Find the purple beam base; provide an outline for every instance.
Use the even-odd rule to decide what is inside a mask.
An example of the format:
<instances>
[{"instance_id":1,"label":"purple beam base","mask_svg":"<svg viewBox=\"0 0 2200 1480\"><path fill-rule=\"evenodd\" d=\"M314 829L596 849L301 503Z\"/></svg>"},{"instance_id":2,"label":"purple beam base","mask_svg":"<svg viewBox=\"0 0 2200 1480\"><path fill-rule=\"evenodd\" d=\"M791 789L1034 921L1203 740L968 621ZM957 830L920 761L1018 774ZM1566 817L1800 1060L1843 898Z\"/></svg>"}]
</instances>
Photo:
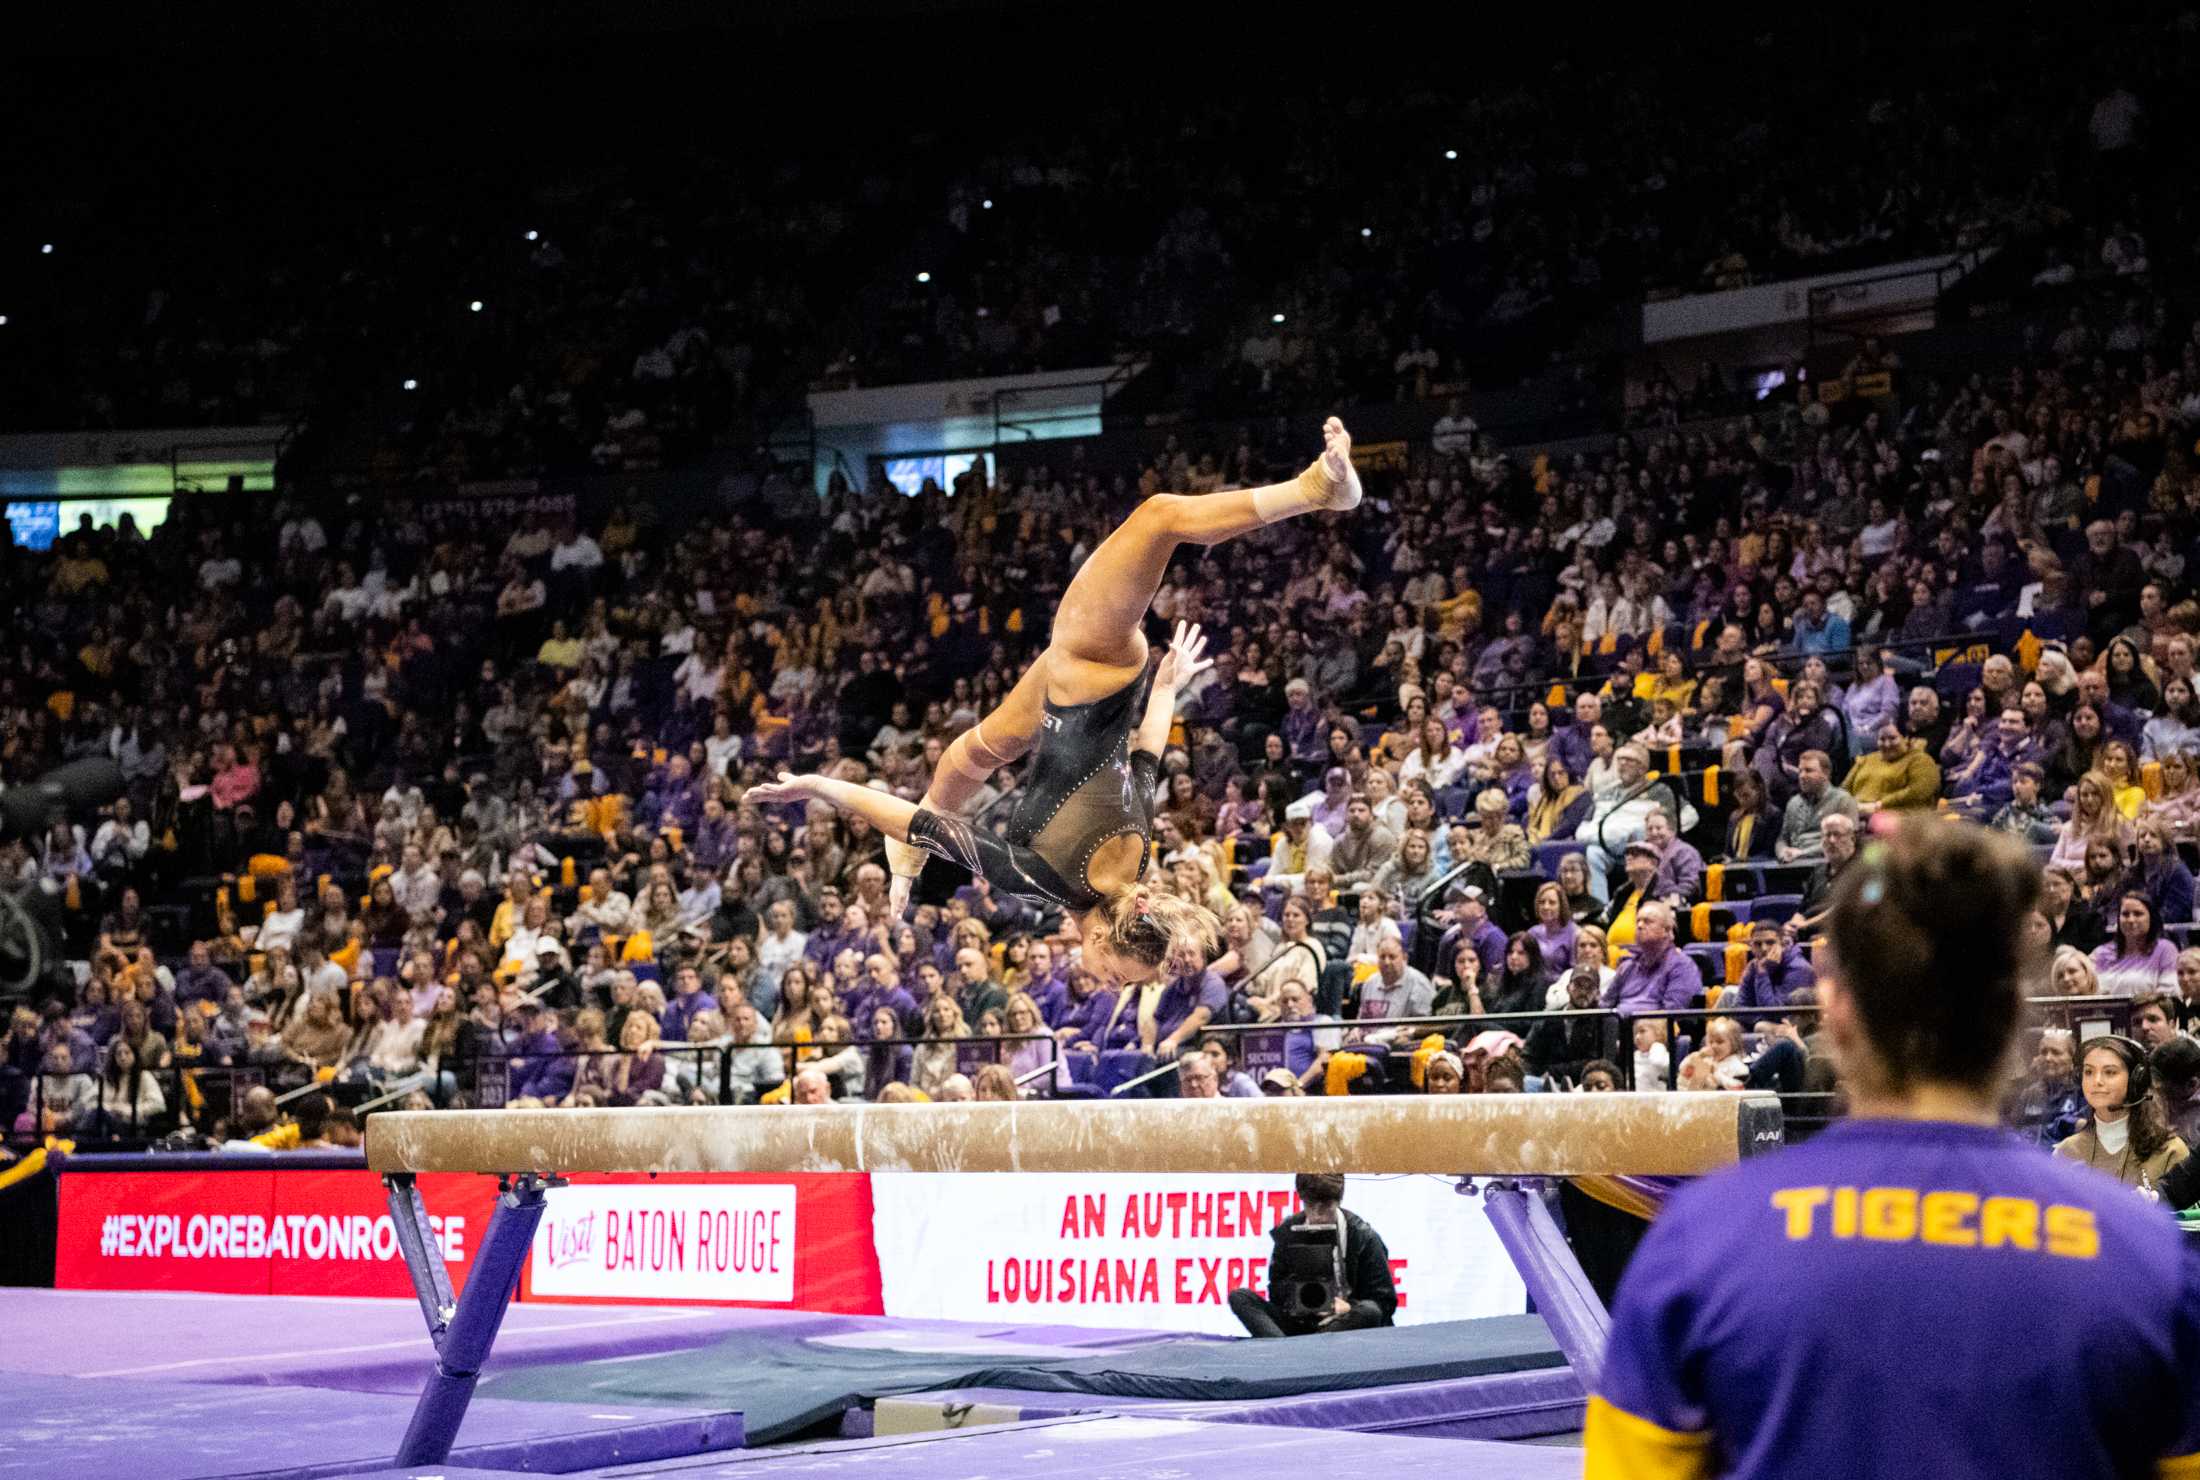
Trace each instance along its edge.
<instances>
[{"instance_id":1,"label":"purple beam base","mask_svg":"<svg viewBox=\"0 0 2200 1480\"><path fill-rule=\"evenodd\" d=\"M462 1295L449 1307L447 1286L440 1281L440 1259L427 1256L436 1245L425 1225L425 1209L411 1176L386 1177L393 1223L410 1232L400 1238L438 1355L396 1456L399 1466L438 1464L448 1458L477 1383L508 1308L544 1208L547 1182L533 1175L521 1175L504 1185Z\"/></svg>"},{"instance_id":2,"label":"purple beam base","mask_svg":"<svg viewBox=\"0 0 2200 1480\"><path fill-rule=\"evenodd\" d=\"M1593 1387L1610 1329L1610 1316L1545 1205L1537 1183L1502 1179L1481 1185L1487 1214L1526 1286L1537 1313L1543 1317L1585 1391Z\"/></svg>"}]
</instances>

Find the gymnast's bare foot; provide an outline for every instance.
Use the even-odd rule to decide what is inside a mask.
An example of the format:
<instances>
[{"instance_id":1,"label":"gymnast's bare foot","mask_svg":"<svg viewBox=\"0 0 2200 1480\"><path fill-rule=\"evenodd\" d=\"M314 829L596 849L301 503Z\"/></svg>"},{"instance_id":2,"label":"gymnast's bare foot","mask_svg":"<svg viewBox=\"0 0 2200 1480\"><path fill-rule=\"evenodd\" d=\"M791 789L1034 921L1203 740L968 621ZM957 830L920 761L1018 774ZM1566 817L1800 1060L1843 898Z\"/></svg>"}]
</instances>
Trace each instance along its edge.
<instances>
[{"instance_id":1,"label":"gymnast's bare foot","mask_svg":"<svg viewBox=\"0 0 2200 1480\"><path fill-rule=\"evenodd\" d=\"M1334 511L1348 511L1358 506L1362 498L1362 486L1351 460L1351 436L1339 418L1332 416L1324 424L1325 451L1318 464L1325 486L1319 502L1321 507Z\"/></svg>"}]
</instances>

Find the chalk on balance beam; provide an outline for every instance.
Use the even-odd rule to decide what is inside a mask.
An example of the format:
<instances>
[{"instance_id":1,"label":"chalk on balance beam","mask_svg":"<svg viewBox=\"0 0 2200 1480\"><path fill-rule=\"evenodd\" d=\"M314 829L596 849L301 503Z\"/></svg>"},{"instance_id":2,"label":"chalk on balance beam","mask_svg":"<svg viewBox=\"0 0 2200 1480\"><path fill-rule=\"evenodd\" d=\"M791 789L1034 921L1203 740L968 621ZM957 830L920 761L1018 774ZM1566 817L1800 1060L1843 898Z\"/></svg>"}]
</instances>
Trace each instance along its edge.
<instances>
[{"instance_id":1,"label":"chalk on balance beam","mask_svg":"<svg viewBox=\"0 0 2200 1480\"><path fill-rule=\"evenodd\" d=\"M1778 1098L1758 1093L1637 1093L917 1104L380 1112L365 1126L368 1166L382 1173L793 1172L1461 1173L1492 1176L1687 1175L1707 1172L1781 1143L1782 1123Z\"/></svg>"}]
</instances>

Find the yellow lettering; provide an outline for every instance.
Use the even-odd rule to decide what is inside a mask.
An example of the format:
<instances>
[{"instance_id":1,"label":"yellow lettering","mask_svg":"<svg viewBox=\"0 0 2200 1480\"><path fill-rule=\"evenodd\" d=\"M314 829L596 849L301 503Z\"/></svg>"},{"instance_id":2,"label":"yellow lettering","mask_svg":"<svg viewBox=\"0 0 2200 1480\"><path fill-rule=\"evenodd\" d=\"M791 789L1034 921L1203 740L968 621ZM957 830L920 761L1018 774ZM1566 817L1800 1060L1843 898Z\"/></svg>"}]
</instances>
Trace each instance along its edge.
<instances>
[{"instance_id":1,"label":"yellow lettering","mask_svg":"<svg viewBox=\"0 0 2200 1480\"><path fill-rule=\"evenodd\" d=\"M1909 1241L1917 1236L1917 1194L1913 1189L1890 1187L1875 1187L1865 1191L1862 1198L1862 1233L1865 1238L1883 1241Z\"/></svg>"},{"instance_id":2,"label":"yellow lettering","mask_svg":"<svg viewBox=\"0 0 2200 1480\"><path fill-rule=\"evenodd\" d=\"M2046 1249L2052 1254L2075 1259L2093 1259L2099 1254L2099 1235L2094 1215L2089 1209L2054 1203L2045 1210Z\"/></svg>"},{"instance_id":3,"label":"yellow lettering","mask_svg":"<svg viewBox=\"0 0 2200 1480\"><path fill-rule=\"evenodd\" d=\"M1964 1192L1936 1191L1924 1195L1920 1207L1920 1238L1925 1243L1956 1247L1974 1247L1978 1242L1978 1233L1966 1222L1978 1209L1979 1199L1975 1194Z\"/></svg>"},{"instance_id":4,"label":"yellow lettering","mask_svg":"<svg viewBox=\"0 0 2200 1480\"><path fill-rule=\"evenodd\" d=\"M1832 1202L1832 1233L1839 1238L1852 1238L1856 1236L1858 1225L1858 1191L1852 1187L1839 1187L1834 1190Z\"/></svg>"},{"instance_id":5,"label":"yellow lettering","mask_svg":"<svg viewBox=\"0 0 2200 1480\"><path fill-rule=\"evenodd\" d=\"M1828 1188L1820 1186L1783 1189L1772 1194L1771 1203L1785 1212L1785 1235L1791 1240L1805 1240L1812 1234L1815 1210L1829 1199Z\"/></svg>"},{"instance_id":6,"label":"yellow lettering","mask_svg":"<svg viewBox=\"0 0 2200 1480\"><path fill-rule=\"evenodd\" d=\"M2009 1196L1995 1196L1985 1199L1980 1215L1979 1242L1981 1247L1991 1249L2005 1246L2026 1251L2038 1251L2040 1211L2033 1199Z\"/></svg>"}]
</instances>

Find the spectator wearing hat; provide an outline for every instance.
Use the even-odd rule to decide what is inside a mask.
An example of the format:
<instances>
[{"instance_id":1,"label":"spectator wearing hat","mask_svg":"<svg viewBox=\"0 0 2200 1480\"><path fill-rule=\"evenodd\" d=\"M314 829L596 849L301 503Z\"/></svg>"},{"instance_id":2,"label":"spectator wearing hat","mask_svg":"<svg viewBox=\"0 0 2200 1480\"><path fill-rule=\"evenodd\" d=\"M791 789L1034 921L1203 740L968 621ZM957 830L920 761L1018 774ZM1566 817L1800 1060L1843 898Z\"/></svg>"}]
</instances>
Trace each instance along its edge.
<instances>
[{"instance_id":1,"label":"spectator wearing hat","mask_svg":"<svg viewBox=\"0 0 2200 1480\"><path fill-rule=\"evenodd\" d=\"M1505 931L1488 917L1488 892L1480 885L1453 886L1448 898L1455 923L1447 930L1440 943L1437 959L1441 962L1451 961L1460 946L1471 944L1481 962L1483 980L1493 980L1502 970L1508 939Z\"/></svg>"},{"instance_id":2,"label":"spectator wearing hat","mask_svg":"<svg viewBox=\"0 0 2200 1480\"><path fill-rule=\"evenodd\" d=\"M1303 889L1307 871L1327 868L1334 850L1334 835L1314 820L1314 804L1310 798L1303 797L1294 801L1285 809L1282 842L1271 855L1271 869L1261 880L1263 888L1293 893Z\"/></svg>"},{"instance_id":3,"label":"spectator wearing hat","mask_svg":"<svg viewBox=\"0 0 2200 1480\"><path fill-rule=\"evenodd\" d=\"M1277 1067L1264 1072L1259 1082L1259 1093L1265 1097L1299 1097L1305 1094L1298 1078L1287 1068Z\"/></svg>"}]
</instances>

